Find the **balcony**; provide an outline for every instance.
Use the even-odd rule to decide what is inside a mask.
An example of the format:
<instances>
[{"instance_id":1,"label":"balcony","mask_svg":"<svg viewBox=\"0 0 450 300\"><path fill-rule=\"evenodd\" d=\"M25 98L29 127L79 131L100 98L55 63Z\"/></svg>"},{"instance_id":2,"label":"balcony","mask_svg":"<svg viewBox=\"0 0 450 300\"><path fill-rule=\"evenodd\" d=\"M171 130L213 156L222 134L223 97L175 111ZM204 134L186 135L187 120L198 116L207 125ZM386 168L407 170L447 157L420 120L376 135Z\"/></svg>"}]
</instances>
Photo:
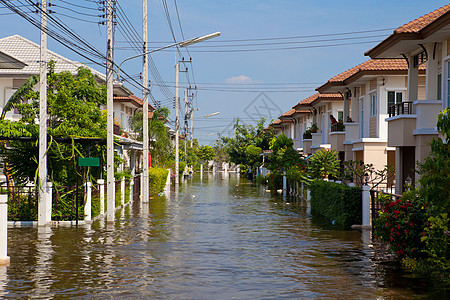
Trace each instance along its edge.
<instances>
[{"instance_id":1,"label":"balcony","mask_svg":"<svg viewBox=\"0 0 450 300\"><path fill-rule=\"evenodd\" d=\"M341 131L331 131L333 132L329 133L329 140L331 147L332 150L336 150L340 152L343 151L345 151L344 146L345 136L345 132Z\"/></svg>"},{"instance_id":2,"label":"balcony","mask_svg":"<svg viewBox=\"0 0 450 300\"><path fill-rule=\"evenodd\" d=\"M388 146L391 147L416 146L416 140L415 136L420 135L437 135L436 127L438 113L442 108L442 102L438 100L419 100L412 102L404 102L390 106L389 109L389 118L385 119L388 123Z\"/></svg>"},{"instance_id":3,"label":"balcony","mask_svg":"<svg viewBox=\"0 0 450 300\"><path fill-rule=\"evenodd\" d=\"M399 115L408 115L413 114L413 102L409 101L405 101L400 103L389 106L388 110L390 118Z\"/></svg>"},{"instance_id":4,"label":"balcony","mask_svg":"<svg viewBox=\"0 0 450 300\"><path fill-rule=\"evenodd\" d=\"M331 132L345 132L345 125L342 123L336 123L331 125Z\"/></svg>"},{"instance_id":5,"label":"balcony","mask_svg":"<svg viewBox=\"0 0 450 300\"><path fill-rule=\"evenodd\" d=\"M303 153L306 154L312 154L311 145L312 147L312 139L303 139Z\"/></svg>"},{"instance_id":6,"label":"balcony","mask_svg":"<svg viewBox=\"0 0 450 300\"><path fill-rule=\"evenodd\" d=\"M353 141L355 141L359 139L359 123L344 123L345 125L345 142L349 143Z\"/></svg>"}]
</instances>

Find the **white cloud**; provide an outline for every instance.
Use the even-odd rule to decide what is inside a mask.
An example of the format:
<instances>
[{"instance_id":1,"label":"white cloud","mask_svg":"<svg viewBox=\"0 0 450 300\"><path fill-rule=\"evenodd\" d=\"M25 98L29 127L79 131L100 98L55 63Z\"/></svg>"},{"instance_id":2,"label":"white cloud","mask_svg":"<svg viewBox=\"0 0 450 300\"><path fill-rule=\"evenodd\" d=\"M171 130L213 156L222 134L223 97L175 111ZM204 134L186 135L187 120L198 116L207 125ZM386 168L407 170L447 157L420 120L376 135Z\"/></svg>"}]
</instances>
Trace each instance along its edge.
<instances>
[{"instance_id":1,"label":"white cloud","mask_svg":"<svg viewBox=\"0 0 450 300\"><path fill-rule=\"evenodd\" d=\"M231 77L225 80L225 83L237 84L241 84L243 83L247 84L256 82L249 77L244 75L241 75L237 76Z\"/></svg>"}]
</instances>

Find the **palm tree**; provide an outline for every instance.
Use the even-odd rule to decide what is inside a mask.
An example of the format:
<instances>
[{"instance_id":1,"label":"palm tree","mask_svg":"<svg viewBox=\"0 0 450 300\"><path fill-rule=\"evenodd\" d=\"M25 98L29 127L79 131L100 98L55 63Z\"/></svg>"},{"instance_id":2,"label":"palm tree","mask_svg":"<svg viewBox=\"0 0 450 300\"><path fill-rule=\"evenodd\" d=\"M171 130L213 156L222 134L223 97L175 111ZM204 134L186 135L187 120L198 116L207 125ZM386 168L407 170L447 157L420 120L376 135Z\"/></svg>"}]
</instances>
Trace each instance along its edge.
<instances>
[{"instance_id":1,"label":"palm tree","mask_svg":"<svg viewBox=\"0 0 450 300\"><path fill-rule=\"evenodd\" d=\"M149 120L148 125L150 153L152 157L152 161L157 165L162 166L166 164L171 159L173 151L168 126L165 124L170 113L169 109L165 107L162 107L155 110ZM138 139L143 140L142 133L143 124L142 117L142 113L137 113L130 118L129 122L132 129L139 134Z\"/></svg>"}]
</instances>

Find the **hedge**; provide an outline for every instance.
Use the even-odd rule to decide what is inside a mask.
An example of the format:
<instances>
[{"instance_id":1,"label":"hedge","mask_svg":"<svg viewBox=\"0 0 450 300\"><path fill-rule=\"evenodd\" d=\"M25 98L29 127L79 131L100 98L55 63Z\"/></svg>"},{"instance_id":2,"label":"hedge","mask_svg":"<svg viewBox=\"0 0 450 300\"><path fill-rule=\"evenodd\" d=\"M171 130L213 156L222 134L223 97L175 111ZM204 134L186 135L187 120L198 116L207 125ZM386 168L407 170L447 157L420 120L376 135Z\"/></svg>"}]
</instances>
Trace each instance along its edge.
<instances>
[{"instance_id":1,"label":"hedge","mask_svg":"<svg viewBox=\"0 0 450 300\"><path fill-rule=\"evenodd\" d=\"M159 168L152 168L150 169L149 170L149 191L150 195L154 196L158 194L163 191L166 184L167 177L168 175L168 171L167 169Z\"/></svg>"},{"instance_id":2,"label":"hedge","mask_svg":"<svg viewBox=\"0 0 450 300\"><path fill-rule=\"evenodd\" d=\"M362 192L360 188L354 187L349 187L343 184L341 184L319 180L312 181L310 186L311 194L311 210L313 213L322 215L331 221L335 221L336 225L341 225L345 227L349 227L354 224L362 224Z\"/></svg>"}]
</instances>

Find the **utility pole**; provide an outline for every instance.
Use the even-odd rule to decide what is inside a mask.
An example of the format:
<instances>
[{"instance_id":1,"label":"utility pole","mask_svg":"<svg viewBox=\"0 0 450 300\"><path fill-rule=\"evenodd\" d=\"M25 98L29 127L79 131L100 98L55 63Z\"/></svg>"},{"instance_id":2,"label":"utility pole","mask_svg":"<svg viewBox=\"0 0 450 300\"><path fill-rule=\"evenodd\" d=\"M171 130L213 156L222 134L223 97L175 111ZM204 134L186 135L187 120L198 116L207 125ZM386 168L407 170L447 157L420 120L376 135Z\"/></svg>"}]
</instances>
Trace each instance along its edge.
<instances>
[{"instance_id":1,"label":"utility pole","mask_svg":"<svg viewBox=\"0 0 450 300\"><path fill-rule=\"evenodd\" d=\"M115 198L114 177L114 151L113 128L113 44L113 13L112 0L106 0L107 9L106 7L107 15L107 64L106 68L107 86L107 222L111 224L114 220L115 204L114 196Z\"/></svg>"},{"instance_id":2,"label":"utility pole","mask_svg":"<svg viewBox=\"0 0 450 300\"><path fill-rule=\"evenodd\" d=\"M193 146L193 129L194 131L193 122L193 114L194 110L192 107L190 111L191 127L190 139L191 141L191 149Z\"/></svg>"},{"instance_id":3,"label":"utility pole","mask_svg":"<svg viewBox=\"0 0 450 300\"><path fill-rule=\"evenodd\" d=\"M47 118L48 120L47 111L47 0L41 0L41 19L40 42L40 80L39 87L40 97L39 136L39 195L38 218L38 226L46 226L51 220L51 199L48 199L47 190ZM49 216L47 212L50 208L50 220L47 220Z\"/></svg>"},{"instance_id":4,"label":"utility pole","mask_svg":"<svg viewBox=\"0 0 450 300\"><path fill-rule=\"evenodd\" d=\"M148 84L148 58L147 49L148 35L147 0L143 0L143 63L143 73L142 71L143 79L143 118L143 181L141 194L143 203L149 203L149 180L148 176L149 172L149 144L148 121L148 96L149 92L147 88Z\"/></svg>"},{"instance_id":5,"label":"utility pole","mask_svg":"<svg viewBox=\"0 0 450 300\"><path fill-rule=\"evenodd\" d=\"M175 174L175 185L179 184L179 104L180 106L179 99L179 64L177 54L175 55L176 63L175 67L176 71L176 85L175 106L176 113L175 124Z\"/></svg>"},{"instance_id":6,"label":"utility pole","mask_svg":"<svg viewBox=\"0 0 450 300\"><path fill-rule=\"evenodd\" d=\"M185 155L185 164L187 167L187 145L188 127L188 114L187 110L188 108L187 95L188 91L189 90L185 89L185 116L184 133L185 139L184 137Z\"/></svg>"}]
</instances>

